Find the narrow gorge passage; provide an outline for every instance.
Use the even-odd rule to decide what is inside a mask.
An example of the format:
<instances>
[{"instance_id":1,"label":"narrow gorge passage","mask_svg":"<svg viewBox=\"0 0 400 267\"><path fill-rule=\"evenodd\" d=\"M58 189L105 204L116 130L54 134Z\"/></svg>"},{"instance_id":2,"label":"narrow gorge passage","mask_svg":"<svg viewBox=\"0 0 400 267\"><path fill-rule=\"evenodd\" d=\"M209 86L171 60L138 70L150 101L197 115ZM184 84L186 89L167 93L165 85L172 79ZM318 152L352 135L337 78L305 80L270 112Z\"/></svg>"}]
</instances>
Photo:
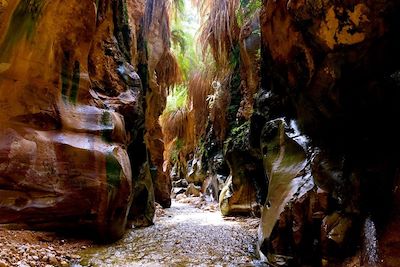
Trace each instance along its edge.
<instances>
[{"instance_id":1,"label":"narrow gorge passage","mask_svg":"<svg viewBox=\"0 0 400 267\"><path fill-rule=\"evenodd\" d=\"M209 0L0 0L0 267L205 266L368 267L400 267L400 144L396 124L400 117L400 0L376 1Z\"/></svg>"},{"instance_id":2,"label":"narrow gorge passage","mask_svg":"<svg viewBox=\"0 0 400 267\"><path fill-rule=\"evenodd\" d=\"M124 238L112 245L98 246L92 247L83 253L83 263L93 266L255 266L264 266L256 261L255 246L258 222L258 218L242 217L222 217L220 212L214 208L214 204L210 204L204 209L199 209L188 203L184 203L173 200L171 208L157 211L158 215L153 226L130 230Z\"/></svg>"}]
</instances>

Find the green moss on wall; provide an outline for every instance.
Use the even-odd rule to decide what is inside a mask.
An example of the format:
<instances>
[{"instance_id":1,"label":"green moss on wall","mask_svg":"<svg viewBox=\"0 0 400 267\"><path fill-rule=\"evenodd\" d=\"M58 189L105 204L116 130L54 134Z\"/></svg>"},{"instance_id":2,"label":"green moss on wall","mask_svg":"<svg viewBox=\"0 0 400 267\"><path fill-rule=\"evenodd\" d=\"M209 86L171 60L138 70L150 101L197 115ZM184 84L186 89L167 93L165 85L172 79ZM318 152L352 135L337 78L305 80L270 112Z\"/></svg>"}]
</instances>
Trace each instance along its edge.
<instances>
[{"instance_id":1,"label":"green moss on wall","mask_svg":"<svg viewBox=\"0 0 400 267\"><path fill-rule=\"evenodd\" d=\"M120 183L120 177L122 169L122 168L118 161L112 153L109 153L106 157L106 168L107 182L109 186L114 187L118 187Z\"/></svg>"}]
</instances>

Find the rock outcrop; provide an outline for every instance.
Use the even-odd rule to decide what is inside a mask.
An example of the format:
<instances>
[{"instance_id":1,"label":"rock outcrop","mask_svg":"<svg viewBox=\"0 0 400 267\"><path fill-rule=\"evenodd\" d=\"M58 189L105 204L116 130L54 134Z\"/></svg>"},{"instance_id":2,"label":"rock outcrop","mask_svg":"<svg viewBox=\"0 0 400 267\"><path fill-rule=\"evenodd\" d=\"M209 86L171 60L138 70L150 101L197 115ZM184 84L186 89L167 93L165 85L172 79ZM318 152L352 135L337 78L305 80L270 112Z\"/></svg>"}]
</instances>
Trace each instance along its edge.
<instances>
[{"instance_id":1,"label":"rock outcrop","mask_svg":"<svg viewBox=\"0 0 400 267\"><path fill-rule=\"evenodd\" d=\"M141 168L127 153L128 146L140 133L144 121L141 80L136 72L138 57L136 46L138 29L145 5L140 1L44 1L38 0L32 1L0 1L0 224L33 228L86 228L94 232L103 240L111 240L121 237L124 232L135 191L139 182L139 176L132 177L131 167ZM141 203L134 201L133 206L143 205L140 212L147 213L150 223L153 215L151 211L152 191L147 191L149 202Z\"/></svg>"},{"instance_id":2,"label":"rock outcrop","mask_svg":"<svg viewBox=\"0 0 400 267\"><path fill-rule=\"evenodd\" d=\"M316 184L299 193L292 195L286 205L279 210L276 222L270 216L274 203L267 201L263 211L259 240L260 251L270 262L297 266L304 264L340 264L345 258L356 254L358 247L363 255L359 261L362 266L396 266L394 258L386 259L388 251L394 252L399 239L394 234L390 250L375 244L388 244L388 234L398 221L398 211L395 197L399 166L398 156L393 154L400 146L395 133L383 126L393 124L400 115L400 111L396 103L399 99L399 44L397 15L400 11L399 2L386 0L369 2L355 1L331 2L327 1L264 1L260 17L262 38L262 87L256 101L256 110L252 118L251 132L256 136L262 136L263 128L270 120L280 117L296 120L301 131L308 136L310 141L304 152L310 164L303 171L306 175L300 181ZM270 182L269 192L273 191L275 172L268 172ZM272 142L268 142L267 149L259 147L263 154L268 156ZM291 182L282 182L291 188ZM272 166L267 164L264 169L268 170Z\"/></svg>"},{"instance_id":3,"label":"rock outcrop","mask_svg":"<svg viewBox=\"0 0 400 267\"><path fill-rule=\"evenodd\" d=\"M263 166L261 156L251 148L249 137L249 123L246 123L239 127L232 130L232 137L228 138L225 144L225 157L230 170L230 174L223 187L220 194L219 199L220 208L223 215L229 215L237 213L254 213L259 214L259 204L265 203L267 184L263 170Z\"/></svg>"},{"instance_id":4,"label":"rock outcrop","mask_svg":"<svg viewBox=\"0 0 400 267\"><path fill-rule=\"evenodd\" d=\"M146 101L145 124L146 131L145 136L145 140L149 153L156 201L164 207L170 207L171 203L170 195L172 187L171 178L163 168L164 158L163 160L164 146L163 133L159 122L159 118L165 108L168 89L179 80L179 68L175 58L170 49L170 32L168 12L168 1L164 0L149 0L146 2L145 19L145 35L148 54L148 62L147 67L148 71L146 91Z\"/></svg>"}]
</instances>

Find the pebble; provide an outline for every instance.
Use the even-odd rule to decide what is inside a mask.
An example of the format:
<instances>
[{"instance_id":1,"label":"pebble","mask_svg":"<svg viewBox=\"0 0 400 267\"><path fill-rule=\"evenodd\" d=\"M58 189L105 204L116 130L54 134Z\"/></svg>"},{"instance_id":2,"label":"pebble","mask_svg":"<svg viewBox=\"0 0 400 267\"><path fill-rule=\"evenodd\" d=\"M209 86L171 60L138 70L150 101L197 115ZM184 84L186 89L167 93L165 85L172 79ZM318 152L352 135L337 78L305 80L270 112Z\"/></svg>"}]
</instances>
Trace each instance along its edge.
<instances>
[{"instance_id":1,"label":"pebble","mask_svg":"<svg viewBox=\"0 0 400 267\"><path fill-rule=\"evenodd\" d=\"M165 215L157 217L154 227L136 229L128 233L123 242L119 242L115 245L110 245L92 252L86 252L86 261L94 266L105 266L109 261L114 266L130 266L134 265L139 266L188 266L190 257L190 266L254 266L248 263L252 261L254 253L247 251L247 245L256 243L259 218L234 218L229 220L224 219L218 211L206 211L206 203L199 197L185 197L181 195L182 199L187 203L183 203L173 200L171 208L165 210ZM157 245L151 246L143 246L144 243ZM157 253L154 253L154 246L156 246ZM194 208L198 205L203 208ZM257 222L254 226L252 221ZM170 231L172 226L174 230Z\"/></svg>"},{"instance_id":2,"label":"pebble","mask_svg":"<svg viewBox=\"0 0 400 267\"><path fill-rule=\"evenodd\" d=\"M27 231L28 241L25 238L24 233L18 232L18 237L14 240L12 235L5 231L0 231L0 267L66 267L71 266L70 260L73 260L76 264L72 266L81 266L79 264L81 256L76 253L84 246L80 245L75 248L68 248L70 240L65 240L62 248L56 240L53 246L53 244L43 242L42 240L38 238L40 244L31 244L28 242L37 242L33 236L36 234ZM71 257L70 253L74 253Z\"/></svg>"},{"instance_id":3,"label":"pebble","mask_svg":"<svg viewBox=\"0 0 400 267\"><path fill-rule=\"evenodd\" d=\"M59 263L57 259L54 255L50 255L52 256L49 256L49 263L53 265L58 265L58 263Z\"/></svg>"},{"instance_id":4,"label":"pebble","mask_svg":"<svg viewBox=\"0 0 400 267\"><path fill-rule=\"evenodd\" d=\"M29 265L25 262L18 262L18 265L16 266L21 267L30 267L30 265Z\"/></svg>"}]
</instances>

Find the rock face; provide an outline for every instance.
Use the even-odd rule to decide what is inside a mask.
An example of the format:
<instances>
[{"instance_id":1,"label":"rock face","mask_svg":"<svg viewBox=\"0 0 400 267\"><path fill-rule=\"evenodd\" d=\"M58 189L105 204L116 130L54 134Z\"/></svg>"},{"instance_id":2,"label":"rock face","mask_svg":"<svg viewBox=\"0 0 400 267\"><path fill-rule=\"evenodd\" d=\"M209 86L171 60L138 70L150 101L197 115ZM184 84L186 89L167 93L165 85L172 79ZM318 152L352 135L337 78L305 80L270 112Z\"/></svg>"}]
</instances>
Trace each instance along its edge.
<instances>
[{"instance_id":1,"label":"rock face","mask_svg":"<svg viewBox=\"0 0 400 267\"><path fill-rule=\"evenodd\" d=\"M258 204L262 204L265 202L267 186L261 158L250 146L249 137L249 123L245 123L241 127L237 128L232 131L232 137L227 140L225 144L225 157L230 170L230 175L224 184L219 197L219 202L222 215L228 215L238 213L242 213L259 212L258 208Z\"/></svg>"},{"instance_id":2,"label":"rock face","mask_svg":"<svg viewBox=\"0 0 400 267\"><path fill-rule=\"evenodd\" d=\"M138 1L81 1L31 1L0 1L0 201L0 224L38 228L89 227L102 239L106 240L119 238L124 232L133 198L133 193L139 178L132 178L131 166L142 167L131 161L126 149L143 127L142 94L141 81L135 70L138 55L136 49L136 27L145 7ZM153 216L149 210L150 203L136 203L132 206L142 205L142 213L147 212L150 222ZM125 16L128 9L131 17Z\"/></svg>"},{"instance_id":3,"label":"rock face","mask_svg":"<svg viewBox=\"0 0 400 267\"><path fill-rule=\"evenodd\" d=\"M257 96L255 113L252 118L251 133L264 139L265 128L269 121L279 117L297 120L300 130L310 138L309 147L301 153L305 155L310 165L302 171L307 174L300 181L316 183L303 192L294 194L279 211L276 222L270 217L274 202L267 202L264 208L259 234L260 252L266 256L270 262L298 265L305 264L335 264L354 254L361 243L369 244L367 249L360 249L376 256L363 256L360 263L364 266L377 266L378 262L383 262L384 266L395 266L399 262L391 258L386 258L388 251L394 252L399 239L393 234L391 249L372 244L388 244L389 234L398 220L398 210L395 196L399 166L397 153L391 157L400 147L398 139L391 130L385 130L383 125L392 125L400 115L397 103L399 99L399 82L400 58L398 31L399 23L396 17L400 10L398 1L344 1L340 2L318 1L269 1L264 1L260 17L262 38L262 88ZM272 144L268 137L265 151L261 141L260 149L264 155L264 163L270 182L269 193L272 191L277 163L269 164L268 155ZM293 179L283 183L290 187ZM283 160L288 151L282 154ZM303 253L305 247L308 252Z\"/></svg>"},{"instance_id":4,"label":"rock face","mask_svg":"<svg viewBox=\"0 0 400 267\"><path fill-rule=\"evenodd\" d=\"M162 130L159 122L159 118L165 108L167 92L169 87L176 83L179 77L178 68L176 61L170 50L170 32L168 14L168 1L164 0L148 0L146 3L145 32L146 44L148 51L148 62L147 66L148 70L148 83L146 86L146 99L145 126L146 130L145 139L146 144L149 154L156 201L164 207L170 207L171 203L170 195L172 187L171 179L163 168L164 158L163 160L164 147Z\"/></svg>"}]
</instances>

